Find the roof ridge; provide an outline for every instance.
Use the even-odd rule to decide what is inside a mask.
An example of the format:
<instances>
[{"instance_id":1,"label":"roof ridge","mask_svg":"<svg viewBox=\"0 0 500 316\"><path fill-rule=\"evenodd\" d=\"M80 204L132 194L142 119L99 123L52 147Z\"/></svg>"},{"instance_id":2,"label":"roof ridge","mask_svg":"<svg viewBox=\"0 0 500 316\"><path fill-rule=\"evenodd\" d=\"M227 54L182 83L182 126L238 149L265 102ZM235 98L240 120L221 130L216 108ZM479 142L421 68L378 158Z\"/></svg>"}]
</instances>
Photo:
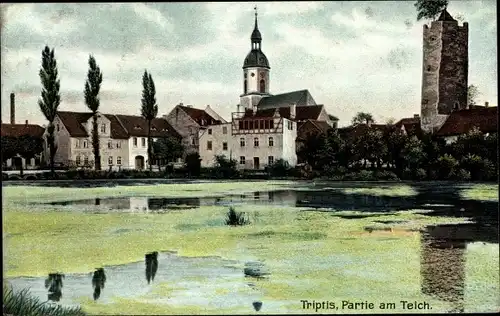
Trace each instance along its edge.
<instances>
[{"instance_id":1,"label":"roof ridge","mask_svg":"<svg viewBox=\"0 0 500 316\"><path fill-rule=\"evenodd\" d=\"M127 134L128 137L130 137L130 133L129 132L125 127L124 125L119 118L118 115L113 115L117 120L119 124Z\"/></svg>"}]
</instances>

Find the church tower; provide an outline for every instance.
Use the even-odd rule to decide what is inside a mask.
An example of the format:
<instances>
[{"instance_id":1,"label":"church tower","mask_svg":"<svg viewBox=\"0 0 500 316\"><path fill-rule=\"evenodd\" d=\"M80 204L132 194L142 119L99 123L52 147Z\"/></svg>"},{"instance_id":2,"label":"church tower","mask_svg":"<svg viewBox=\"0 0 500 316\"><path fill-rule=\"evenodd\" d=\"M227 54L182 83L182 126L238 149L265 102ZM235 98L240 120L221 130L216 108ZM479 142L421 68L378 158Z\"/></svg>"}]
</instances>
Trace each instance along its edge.
<instances>
[{"instance_id":1,"label":"church tower","mask_svg":"<svg viewBox=\"0 0 500 316\"><path fill-rule=\"evenodd\" d=\"M468 23L464 21L463 26L459 26L457 21L444 9L437 20L432 22L430 28L426 25L423 26L423 62L421 108L421 129L427 132L436 132L444 123L452 111L467 109L468 65Z\"/></svg>"},{"instance_id":2,"label":"church tower","mask_svg":"<svg viewBox=\"0 0 500 316\"><path fill-rule=\"evenodd\" d=\"M258 28L257 13L257 8L255 8L255 22L254 29L251 35L251 50L247 55L244 61L243 70L243 76L242 80L243 86L243 94L240 95L240 105L245 109L255 109L261 98L271 95L269 94L270 78L270 68L268 60L264 53L262 51L262 37Z\"/></svg>"}]
</instances>

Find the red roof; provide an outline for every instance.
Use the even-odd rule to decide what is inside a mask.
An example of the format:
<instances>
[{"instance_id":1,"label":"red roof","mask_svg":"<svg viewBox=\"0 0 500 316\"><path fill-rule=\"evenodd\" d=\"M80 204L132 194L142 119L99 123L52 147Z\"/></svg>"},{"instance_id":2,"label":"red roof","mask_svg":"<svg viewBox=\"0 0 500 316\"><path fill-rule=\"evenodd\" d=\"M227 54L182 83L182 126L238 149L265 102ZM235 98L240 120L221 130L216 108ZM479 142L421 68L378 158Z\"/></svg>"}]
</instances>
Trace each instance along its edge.
<instances>
[{"instance_id":1,"label":"red roof","mask_svg":"<svg viewBox=\"0 0 500 316\"><path fill-rule=\"evenodd\" d=\"M329 124L324 121L311 120L307 120L302 122L298 123L297 132L297 138L300 140L305 140L307 136L308 132L307 128L306 128L308 125L313 127L314 128L321 134L325 134L332 128Z\"/></svg>"},{"instance_id":2,"label":"red roof","mask_svg":"<svg viewBox=\"0 0 500 316\"><path fill-rule=\"evenodd\" d=\"M421 128L421 124L420 117L415 117L411 118L404 118L399 121L394 125L400 129L402 125L409 136L415 136L420 137L422 132Z\"/></svg>"},{"instance_id":3,"label":"red roof","mask_svg":"<svg viewBox=\"0 0 500 316\"><path fill-rule=\"evenodd\" d=\"M194 108L180 105L177 106L180 108L198 124L201 126L210 125L220 124L223 123L210 115L204 110Z\"/></svg>"},{"instance_id":4,"label":"red roof","mask_svg":"<svg viewBox=\"0 0 500 316\"><path fill-rule=\"evenodd\" d=\"M468 109L452 112L446 121L436 134L439 136L453 136L467 133L469 131L474 127L479 128L484 133L498 132L498 107L489 107L487 108L478 108Z\"/></svg>"},{"instance_id":5,"label":"red roof","mask_svg":"<svg viewBox=\"0 0 500 316\"><path fill-rule=\"evenodd\" d=\"M148 129L147 121L141 116L103 114L111 123L111 137L117 139L127 139L132 136L139 137L146 137ZM92 113L88 112L73 112L59 111L58 114L62 122L67 129L71 137L89 137L89 135L82 124L87 122L92 117ZM159 137L166 136L166 132L179 138L179 135L171 125L163 118L157 118L152 121L152 128L151 137Z\"/></svg>"},{"instance_id":6,"label":"red roof","mask_svg":"<svg viewBox=\"0 0 500 316\"><path fill-rule=\"evenodd\" d=\"M280 115L280 116L285 118L290 119L291 115L290 107L281 107L277 108L258 109L254 115L252 110L246 110L243 118L247 119L250 118L272 118L275 114L277 109ZM296 121L317 120L323 108L323 105L315 105L313 106L297 106L296 109L295 118L292 120Z\"/></svg>"},{"instance_id":7,"label":"red roof","mask_svg":"<svg viewBox=\"0 0 500 316\"><path fill-rule=\"evenodd\" d=\"M45 131L45 129L41 126L33 124L1 124L1 136L19 137L26 135L37 137L42 137Z\"/></svg>"}]
</instances>

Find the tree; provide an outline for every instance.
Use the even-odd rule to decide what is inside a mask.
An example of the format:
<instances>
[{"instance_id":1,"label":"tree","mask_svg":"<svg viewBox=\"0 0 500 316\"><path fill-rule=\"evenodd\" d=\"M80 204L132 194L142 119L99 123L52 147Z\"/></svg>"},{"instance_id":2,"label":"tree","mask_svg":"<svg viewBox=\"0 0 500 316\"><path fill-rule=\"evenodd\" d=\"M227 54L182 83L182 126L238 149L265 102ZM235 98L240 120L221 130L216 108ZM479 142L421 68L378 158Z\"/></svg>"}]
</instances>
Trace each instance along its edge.
<instances>
[{"instance_id":1,"label":"tree","mask_svg":"<svg viewBox=\"0 0 500 316\"><path fill-rule=\"evenodd\" d=\"M31 160L33 158L37 155L43 152L44 149L43 144L43 139L41 138L28 135L24 135L18 138L18 154L27 161ZM21 164L20 174L23 175L23 169Z\"/></svg>"},{"instance_id":2,"label":"tree","mask_svg":"<svg viewBox=\"0 0 500 316\"><path fill-rule=\"evenodd\" d=\"M401 153L402 157L405 159L407 167L414 172L421 166L424 161L426 154L423 147L422 141L415 136L412 136L406 143Z\"/></svg>"},{"instance_id":3,"label":"tree","mask_svg":"<svg viewBox=\"0 0 500 316\"><path fill-rule=\"evenodd\" d=\"M215 163L214 170L217 177L227 178L231 178L238 174L237 166L237 161L233 159L229 159L227 158L223 155L218 155L216 156L215 157Z\"/></svg>"},{"instance_id":4,"label":"tree","mask_svg":"<svg viewBox=\"0 0 500 316\"><path fill-rule=\"evenodd\" d=\"M54 49L50 50L49 46L45 46L45 48L42 52L42 66L39 72L39 76L41 80L42 86L41 98L38 102L40 108L44 116L49 122L47 129L47 143L49 148L50 166L51 172L53 176L55 175L54 166L54 160L57 149L55 142L55 138L54 134L55 130L54 121L57 114L58 108L61 100L59 91L60 89L60 81L58 78L57 62L56 61Z\"/></svg>"},{"instance_id":5,"label":"tree","mask_svg":"<svg viewBox=\"0 0 500 316\"><path fill-rule=\"evenodd\" d=\"M467 104L468 106L472 106L476 104L477 103L477 99L481 94L477 86L473 85L469 85L467 92Z\"/></svg>"},{"instance_id":6,"label":"tree","mask_svg":"<svg viewBox=\"0 0 500 316\"><path fill-rule=\"evenodd\" d=\"M417 21L424 19L435 19L441 12L443 10L447 7L449 0L417 0L414 5L416 8L418 13L417 16Z\"/></svg>"},{"instance_id":7,"label":"tree","mask_svg":"<svg viewBox=\"0 0 500 316\"><path fill-rule=\"evenodd\" d=\"M151 75L146 70L143 75L143 85L142 100L141 115L147 120L148 124L148 158L150 171L152 171L152 159L153 155L152 151L153 147L151 141L151 124L153 119L155 119L158 113L158 106L156 103L155 90L155 86Z\"/></svg>"},{"instance_id":8,"label":"tree","mask_svg":"<svg viewBox=\"0 0 500 316\"><path fill-rule=\"evenodd\" d=\"M372 115L373 114L362 112L358 112L354 117L352 120L352 125L355 126L361 124L367 124L374 123L375 121Z\"/></svg>"},{"instance_id":9,"label":"tree","mask_svg":"<svg viewBox=\"0 0 500 316\"><path fill-rule=\"evenodd\" d=\"M395 169L395 173L399 176L401 176L404 166L404 159L401 154L406 143L408 139L406 135L401 131L395 128L391 128L385 135L385 141L387 145L387 150L385 159L388 164Z\"/></svg>"},{"instance_id":10,"label":"tree","mask_svg":"<svg viewBox=\"0 0 500 316\"><path fill-rule=\"evenodd\" d=\"M9 136L3 136L0 138L1 140L1 152L2 166L7 160L12 158L18 154L18 148L16 138Z\"/></svg>"},{"instance_id":11,"label":"tree","mask_svg":"<svg viewBox=\"0 0 500 316\"><path fill-rule=\"evenodd\" d=\"M185 158L186 169L188 170L188 174L191 176L199 176L200 174L201 164L201 160L200 155L196 152L192 152L194 153L189 153Z\"/></svg>"},{"instance_id":12,"label":"tree","mask_svg":"<svg viewBox=\"0 0 500 316\"><path fill-rule=\"evenodd\" d=\"M100 145L98 126L97 118L98 118L97 112L99 108L100 104L99 95L100 88L103 78L102 74L98 66L94 57L90 55L88 60L89 68L87 76L87 80L85 84L85 88L84 92L86 105L92 111L93 117L92 140L93 150L94 156L95 170L101 170Z\"/></svg>"},{"instance_id":13,"label":"tree","mask_svg":"<svg viewBox=\"0 0 500 316\"><path fill-rule=\"evenodd\" d=\"M181 140L174 137L170 135L166 137L162 137L157 140L153 142L153 150L154 158L157 162L159 168L161 168L162 161L165 161L167 164L182 156L184 152L184 147Z\"/></svg>"}]
</instances>

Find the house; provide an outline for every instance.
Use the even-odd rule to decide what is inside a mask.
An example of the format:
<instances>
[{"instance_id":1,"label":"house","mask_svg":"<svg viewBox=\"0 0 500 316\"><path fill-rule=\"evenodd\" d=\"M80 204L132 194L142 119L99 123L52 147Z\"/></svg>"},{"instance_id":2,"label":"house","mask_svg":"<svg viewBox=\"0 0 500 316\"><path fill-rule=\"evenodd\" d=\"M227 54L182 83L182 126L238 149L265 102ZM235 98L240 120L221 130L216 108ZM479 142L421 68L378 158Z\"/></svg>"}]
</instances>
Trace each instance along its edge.
<instances>
[{"instance_id":1,"label":"house","mask_svg":"<svg viewBox=\"0 0 500 316\"><path fill-rule=\"evenodd\" d=\"M10 93L10 124L1 123L1 137L9 137L18 138L24 136L31 136L36 138L43 139L44 129L43 127L35 124L30 124L26 119L25 124L16 124L15 97L15 93ZM3 161L4 167L16 169L34 169L40 167L44 160L43 152L28 161L27 161L22 157L18 155L5 161Z\"/></svg>"},{"instance_id":2,"label":"house","mask_svg":"<svg viewBox=\"0 0 500 316\"><path fill-rule=\"evenodd\" d=\"M200 130L199 140L200 144L199 150L202 167L213 167L216 155L222 155L229 159L235 159L238 164L238 169L262 169L280 159L286 160L293 167L297 162L297 156L295 150L295 141L297 137L297 123L290 119L286 113L288 108L258 110L255 113L251 111L233 113L232 122L209 126L205 129Z\"/></svg>"},{"instance_id":3,"label":"house","mask_svg":"<svg viewBox=\"0 0 500 316\"><path fill-rule=\"evenodd\" d=\"M458 138L458 136L465 134L475 127L485 134L498 132L498 107L484 107L476 106L468 109L452 112L445 122L437 132L436 135L444 138L447 143L454 143Z\"/></svg>"},{"instance_id":4,"label":"house","mask_svg":"<svg viewBox=\"0 0 500 316\"><path fill-rule=\"evenodd\" d=\"M43 127L35 124L29 124L27 120L24 124L13 124L15 123L7 124L1 124L1 137L6 137L19 138L23 136L31 136L42 140L45 131ZM4 163L4 167L15 169L17 170L22 168L25 169L34 169L39 168L42 164L44 160L44 153L42 152L34 158L32 158L28 161L24 158L18 155L12 158L7 159Z\"/></svg>"},{"instance_id":5,"label":"house","mask_svg":"<svg viewBox=\"0 0 500 316\"><path fill-rule=\"evenodd\" d=\"M190 105L185 106L181 103L175 107L168 115L162 117L172 126L173 126L182 138L182 142L186 149L186 152L198 152L199 146L199 134L200 130L210 125L214 125L228 123L212 109L209 105L203 110L194 108Z\"/></svg>"},{"instance_id":6,"label":"house","mask_svg":"<svg viewBox=\"0 0 500 316\"><path fill-rule=\"evenodd\" d=\"M100 144L101 169L146 169L149 160L147 149L148 122L141 116L106 114L98 112L97 119ZM55 128L55 140L58 147L55 157L55 162L62 165L87 166L92 167L94 158L92 142L93 117L91 112L77 112L59 111L54 122ZM163 137L171 136L179 138L181 137L170 124L163 118L157 118L152 121L151 128L151 135L154 140Z\"/></svg>"}]
</instances>

